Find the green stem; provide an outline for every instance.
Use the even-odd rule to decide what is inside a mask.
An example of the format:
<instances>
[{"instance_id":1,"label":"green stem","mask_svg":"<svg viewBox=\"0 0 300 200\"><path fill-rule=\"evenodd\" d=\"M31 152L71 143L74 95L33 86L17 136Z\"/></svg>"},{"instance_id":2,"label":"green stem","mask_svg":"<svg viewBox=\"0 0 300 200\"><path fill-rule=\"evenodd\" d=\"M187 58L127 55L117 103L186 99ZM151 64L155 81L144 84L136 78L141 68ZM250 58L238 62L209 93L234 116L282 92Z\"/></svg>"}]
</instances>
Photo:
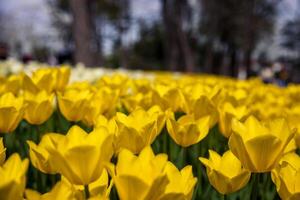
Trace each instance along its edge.
<instances>
[{"instance_id":1,"label":"green stem","mask_svg":"<svg viewBox=\"0 0 300 200\"><path fill-rule=\"evenodd\" d=\"M252 175L252 185L251 198L249 199L253 200L257 200L259 195L259 178L260 174L259 173L255 173L253 174Z\"/></svg>"},{"instance_id":2,"label":"green stem","mask_svg":"<svg viewBox=\"0 0 300 200\"><path fill-rule=\"evenodd\" d=\"M167 153L168 155L168 142L167 131L163 131L162 135L163 133L163 153Z\"/></svg>"},{"instance_id":3,"label":"green stem","mask_svg":"<svg viewBox=\"0 0 300 200\"><path fill-rule=\"evenodd\" d=\"M186 156L187 152L187 149L185 147L181 147L181 148L177 162L177 167L180 169L182 169L186 163L186 159L187 155Z\"/></svg>"},{"instance_id":4,"label":"green stem","mask_svg":"<svg viewBox=\"0 0 300 200\"><path fill-rule=\"evenodd\" d=\"M86 185L84 187L85 199L89 199L90 198L89 187L90 186Z\"/></svg>"}]
</instances>

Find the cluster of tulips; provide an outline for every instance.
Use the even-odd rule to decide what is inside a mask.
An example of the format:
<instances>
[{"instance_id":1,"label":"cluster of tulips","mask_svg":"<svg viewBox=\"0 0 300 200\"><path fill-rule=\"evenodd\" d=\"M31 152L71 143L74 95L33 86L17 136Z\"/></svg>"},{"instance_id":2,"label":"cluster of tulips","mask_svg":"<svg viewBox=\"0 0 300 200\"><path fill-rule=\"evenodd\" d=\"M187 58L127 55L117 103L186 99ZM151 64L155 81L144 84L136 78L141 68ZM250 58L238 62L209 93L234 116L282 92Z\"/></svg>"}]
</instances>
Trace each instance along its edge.
<instances>
[{"instance_id":1,"label":"cluster of tulips","mask_svg":"<svg viewBox=\"0 0 300 200\"><path fill-rule=\"evenodd\" d=\"M146 72L137 76L130 73L113 73L104 75L93 81L85 80L69 82L73 70L69 67L43 67L36 70L30 75L23 73L14 74L0 78L0 200L82 200L86 199L97 200L144 200L259 199L269 199L300 200L300 158L299 154L300 140L300 85L290 85L285 88L264 84L258 79L244 81L223 77L204 75L175 74L164 72Z\"/></svg>"}]
</instances>

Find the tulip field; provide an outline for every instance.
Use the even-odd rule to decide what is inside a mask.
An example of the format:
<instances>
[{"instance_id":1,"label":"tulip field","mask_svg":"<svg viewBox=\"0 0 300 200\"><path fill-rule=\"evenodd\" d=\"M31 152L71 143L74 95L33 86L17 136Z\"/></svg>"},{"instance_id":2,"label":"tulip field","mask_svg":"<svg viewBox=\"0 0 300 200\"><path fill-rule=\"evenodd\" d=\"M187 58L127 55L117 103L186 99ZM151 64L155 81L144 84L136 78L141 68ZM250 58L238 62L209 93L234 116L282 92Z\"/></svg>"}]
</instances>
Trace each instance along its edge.
<instances>
[{"instance_id":1,"label":"tulip field","mask_svg":"<svg viewBox=\"0 0 300 200\"><path fill-rule=\"evenodd\" d=\"M300 85L291 84L284 88L269 84L265 84L257 78L241 80L226 77L197 74L188 74L154 71L132 71L64 66L55 67L37 63L27 64L7 61L0 64L0 153L0 200L161 200L271 200L275 199L292 200L300 200ZM4 66L8 71L3 71Z\"/></svg>"}]
</instances>

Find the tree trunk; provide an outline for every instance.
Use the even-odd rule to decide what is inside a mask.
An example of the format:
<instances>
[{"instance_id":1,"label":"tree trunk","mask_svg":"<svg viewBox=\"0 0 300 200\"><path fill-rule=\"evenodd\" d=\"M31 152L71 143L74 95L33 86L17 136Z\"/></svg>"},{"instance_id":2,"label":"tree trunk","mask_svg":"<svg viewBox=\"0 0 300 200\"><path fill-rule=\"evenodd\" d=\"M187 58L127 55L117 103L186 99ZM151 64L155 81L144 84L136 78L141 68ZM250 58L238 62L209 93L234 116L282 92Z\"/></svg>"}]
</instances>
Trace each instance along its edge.
<instances>
[{"instance_id":1,"label":"tree trunk","mask_svg":"<svg viewBox=\"0 0 300 200\"><path fill-rule=\"evenodd\" d=\"M190 47L187 36L182 27L183 13L184 6L181 6L186 3L186 0L175 0L175 2L172 0L162 0L162 12L163 20L165 28L165 46L166 64L168 69L173 70L179 70L182 65L185 71L193 72L195 66L193 53Z\"/></svg>"},{"instance_id":2,"label":"tree trunk","mask_svg":"<svg viewBox=\"0 0 300 200\"><path fill-rule=\"evenodd\" d=\"M213 53L212 42L208 42L206 46L205 53L205 64L204 62L205 73L212 73L212 69L213 57Z\"/></svg>"},{"instance_id":3,"label":"tree trunk","mask_svg":"<svg viewBox=\"0 0 300 200\"><path fill-rule=\"evenodd\" d=\"M72 11L73 17L73 35L75 46L75 56L74 54L75 63L81 63L87 66L94 66L96 63L95 52L92 47L93 43L93 28L91 16L90 7L91 1L89 0L69 0L69 3Z\"/></svg>"},{"instance_id":4,"label":"tree trunk","mask_svg":"<svg viewBox=\"0 0 300 200\"><path fill-rule=\"evenodd\" d=\"M244 65L246 69L247 77L251 77L253 75L252 68L252 53L253 49L250 48L246 50L244 57Z\"/></svg>"}]
</instances>

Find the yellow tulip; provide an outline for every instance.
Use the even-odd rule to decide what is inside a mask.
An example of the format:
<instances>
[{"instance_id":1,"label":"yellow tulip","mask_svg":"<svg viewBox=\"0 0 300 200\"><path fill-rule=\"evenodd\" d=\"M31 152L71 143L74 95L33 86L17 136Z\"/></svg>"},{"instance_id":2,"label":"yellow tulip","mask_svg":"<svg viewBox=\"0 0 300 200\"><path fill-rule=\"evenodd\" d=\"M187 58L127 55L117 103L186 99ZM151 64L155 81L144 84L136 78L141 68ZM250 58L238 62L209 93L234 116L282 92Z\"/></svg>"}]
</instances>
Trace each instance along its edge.
<instances>
[{"instance_id":1,"label":"yellow tulip","mask_svg":"<svg viewBox=\"0 0 300 200\"><path fill-rule=\"evenodd\" d=\"M24 94L26 105L24 117L26 121L27 121L31 124L39 125L45 122L52 115L54 108L53 102L54 98L54 94L49 95L46 91L42 91L34 95L28 92Z\"/></svg>"},{"instance_id":2,"label":"yellow tulip","mask_svg":"<svg viewBox=\"0 0 300 200\"><path fill-rule=\"evenodd\" d=\"M113 154L113 144L112 146L113 135L109 133L107 129L103 127L98 128L94 130L88 134L78 126L74 126L68 131L67 135L62 138L58 141L55 149L50 149L48 150L53 162L54 167L56 171L66 177L71 184L83 185L87 185L97 180L100 176L102 172L105 163L110 161Z\"/></svg>"},{"instance_id":3,"label":"yellow tulip","mask_svg":"<svg viewBox=\"0 0 300 200\"><path fill-rule=\"evenodd\" d=\"M299 124L300 118L300 105L296 106L294 106L291 108L286 109L287 114L287 118L290 126L293 128L297 129L295 136L295 140L298 147L300 147L300 122Z\"/></svg>"},{"instance_id":4,"label":"yellow tulip","mask_svg":"<svg viewBox=\"0 0 300 200\"><path fill-rule=\"evenodd\" d=\"M107 170L104 169L99 179L89 185L89 189L90 195L91 196L90 200L94 199L97 200L109 200L109 196L113 185L113 181L111 179L109 182L109 178Z\"/></svg>"},{"instance_id":5,"label":"yellow tulip","mask_svg":"<svg viewBox=\"0 0 300 200\"><path fill-rule=\"evenodd\" d=\"M229 135L230 137L232 131L231 127L232 119L234 118L238 120L242 121L248 116L249 112L246 106L240 106L234 107L231 103L227 102L225 102L221 107L220 105L219 111L220 115L219 116L219 127L220 131L225 137L229 138Z\"/></svg>"},{"instance_id":6,"label":"yellow tulip","mask_svg":"<svg viewBox=\"0 0 300 200\"><path fill-rule=\"evenodd\" d=\"M96 91L92 98L88 101L87 111L84 116L83 121L86 125L90 126L94 126L99 115L111 116L115 113L117 105L119 98L118 100L119 95L118 92L114 91L107 87L105 87Z\"/></svg>"},{"instance_id":7,"label":"yellow tulip","mask_svg":"<svg viewBox=\"0 0 300 200\"><path fill-rule=\"evenodd\" d=\"M197 178L194 177L192 171L192 166L188 166L184 167L180 172L171 162L167 162L164 172L166 173L170 182L169 182L164 193L159 199L160 200L175 200L173 199L180 200L191 200L193 195L193 191L195 186L197 182Z\"/></svg>"},{"instance_id":8,"label":"yellow tulip","mask_svg":"<svg viewBox=\"0 0 300 200\"><path fill-rule=\"evenodd\" d=\"M121 99L122 103L126 109L127 111L132 112L138 108L138 107L142 107L143 109L147 109L151 108L152 105L155 104L153 100L153 92L149 92L144 94L142 93L131 94L126 96L125 96ZM159 101L158 99L157 101Z\"/></svg>"},{"instance_id":9,"label":"yellow tulip","mask_svg":"<svg viewBox=\"0 0 300 200\"><path fill-rule=\"evenodd\" d=\"M53 69L49 68L40 68L33 72L31 79L34 84L35 85L36 85L39 90L45 90L49 93L53 92L55 85L54 73Z\"/></svg>"},{"instance_id":10,"label":"yellow tulip","mask_svg":"<svg viewBox=\"0 0 300 200\"><path fill-rule=\"evenodd\" d=\"M12 93L6 93L0 97L0 132L3 133L9 133L15 130L19 123L22 119L24 114L24 111L23 98L19 97L15 97Z\"/></svg>"},{"instance_id":11,"label":"yellow tulip","mask_svg":"<svg viewBox=\"0 0 300 200\"><path fill-rule=\"evenodd\" d=\"M63 91L67 85L68 84L71 72L71 71L70 67L66 66L61 66L63 67L54 68L54 81L55 79L54 89L58 91Z\"/></svg>"},{"instance_id":12,"label":"yellow tulip","mask_svg":"<svg viewBox=\"0 0 300 200\"><path fill-rule=\"evenodd\" d=\"M270 121L265 122L259 122L255 117L251 116L243 123L233 119L232 128L233 132L232 133L229 140L229 147L233 153L241 162L244 167L252 172L258 172L258 173L271 171L275 167L279 160L282 156L286 147L293 137L294 133L289 127L285 119L281 118L274 119Z\"/></svg>"},{"instance_id":13,"label":"yellow tulip","mask_svg":"<svg viewBox=\"0 0 300 200\"><path fill-rule=\"evenodd\" d=\"M164 169L167 163L167 154L160 154L155 156L150 146L148 146L142 150L139 156L135 156L132 152L126 149L122 149L118 157L118 161L115 167L113 166L110 167L110 172L112 176L114 182L119 196L121 200L158 200L160 196L164 194L166 188L169 182L168 177L166 173L164 173Z\"/></svg>"},{"instance_id":14,"label":"yellow tulip","mask_svg":"<svg viewBox=\"0 0 300 200\"><path fill-rule=\"evenodd\" d=\"M164 110L170 109L175 112L175 111L179 111L178 112L187 110L187 103L185 98L181 90L177 88L173 87L169 85L160 84L156 84L152 94L153 102L153 103L158 105Z\"/></svg>"},{"instance_id":15,"label":"yellow tulip","mask_svg":"<svg viewBox=\"0 0 300 200\"><path fill-rule=\"evenodd\" d=\"M30 189L26 189L25 191L25 195L27 200L52 200L56 199L63 200L83 200L85 199L84 194L84 187L82 186L77 185L73 185L64 177L62 177L61 181L58 182L48 193L42 194L36 191ZM90 196L89 200L95 199L100 200L109 200L109 196L112 185L112 180L109 185L109 179L108 174L106 170L103 170L103 171L99 179L89 185L89 190Z\"/></svg>"},{"instance_id":16,"label":"yellow tulip","mask_svg":"<svg viewBox=\"0 0 300 200\"><path fill-rule=\"evenodd\" d=\"M0 166L4 163L6 156L6 149L3 144L3 138L0 138Z\"/></svg>"},{"instance_id":17,"label":"yellow tulip","mask_svg":"<svg viewBox=\"0 0 300 200\"><path fill-rule=\"evenodd\" d=\"M165 121L165 115L158 106L154 106L146 111L141 108L134 111L127 116L122 113L117 113L116 118L115 116L116 123L118 127L118 131L116 137L115 145L118 152L122 148L126 148L130 150L135 153L139 153L143 148L149 145L154 141L156 137L161 131L164 125Z\"/></svg>"},{"instance_id":18,"label":"yellow tulip","mask_svg":"<svg viewBox=\"0 0 300 200\"><path fill-rule=\"evenodd\" d=\"M62 179L62 180L55 184L55 185L48 193L42 194L41 194L36 191L30 189L26 189L25 192L26 200L53 200L57 199L62 200L84 200L83 194L76 190L75 187L68 182L64 179Z\"/></svg>"},{"instance_id":19,"label":"yellow tulip","mask_svg":"<svg viewBox=\"0 0 300 200\"><path fill-rule=\"evenodd\" d=\"M130 80L128 76L124 74L120 74L116 73L115 74L108 76L109 75L102 76L100 80L99 79L98 84L100 87L107 86L113 90L118 92L121 96L125 95L127 91L129 83Z\"/></svg>"},{"instance_id":20,"label":"yellow tulip","mask_svg":"<svg viewBox=\"0 0 300 200\"><path fill-rule=\"evenodd\" d=\"M103 115L99 115L96 121L95 126L94 128L96 129L102 127L106 127L110 134L116 135L115 134L117 133L118 129L117 125L114 119L112 118L113 119L108 119L104 116Z\"/></svg>"},{"instance_id":21,"label":"yellow tulip","mask_svg":"<svg viewBox=\"0 0 300 200\"><path fill-rule=\"evenodd\" d=\"M271 176L272 174L272 179L276 186L279 196L284 200L298 200L300 197L300 157L295 153L289 153L291 154L287 154L280 160L280 164L274 169L272 171Z\"/></svg>"},{"instance_id":22,"label":"yellow tulip","mask_svg":"<svg viewBox=\"0 0 300 200\"><path fill-rule=\"evenodd\" d=\"M167 121L167 129L169 134L176 143L181 146L186 147L196 144L204 138L205 138L209 131L210 123L210 116L206 116L198 119L195 119L194 115L185 115L181 117L176 121L174 117L170 117Z\"/></svg>"},{"instance_id":23,"label":"yellow tulip","mask_svg":"<svg viewBox=\"0 0 300 200\"><path fill-rule=\"evenodd\" d=\"M12 154L7 160L3 165L4 166L0 166L0 199L7 200L23 200L23 194L25 189L26 179L26 174L28 167L29 163L28 159L26 159L22 161L19 155L17 154Z\"/></svg>"},{"instance_id":24,"label":"yellow tulip","mask_svg":"<svg viewBox=\"0 0 300 200\"><path fill-rule=\"evenodd\" d=\"M194 115L195 119L198 119L209 116L209 127L211 128L217 123L219 116L218 117L218 112L215 106L211 100L207 97L205 96L201 96L200 98L194 101L188 103L189 107L187 111L185 112L191 115L192 114Z\"/></svg>"},{"instance_id":25,"label":"yellow tulip","mask_svg":"<svg viewBox=\"0 0 300 200\"><path fill-rule=\"evenodd\" d=\"M85 115L88 111L88 106L89 100L92 96L91 92L87 90L82 90L68 89L63 93L58 93L58 100L59 108L61 112L66 119L70 121L79 121L83 119Z\"/></svg>"},{"instance_id":26,"label":"yellow tulip","mask_svg":"<svg viewBox=\"0 0 300 200\"><path fill-rule=\"evenodd\" d=\"M245 186L248 182L250 178L251 174L249 171L242 167L241 162L234 155L231 151L225 152L222 157L217 153L209 149L209 159L201 157L199 159L206 167L207 175L210 183L219 193L223 194L227 194L235 192L239 190Z\"/></svg>"},{"instance_id":27,"label":"yellow tulip","mask_svg":"<svg viewBox=\"0 0 300 200\"><path fill-rule=\"evenodd\" d=\"M0 93L1 95L5 93L10 92L14 94L14 95L18 95L19 92L21 88L22 76L18 75L12 75L2 80L1 78L0 83Z\"/></svg>"},{"instance_id":28,"label":"yellow tulip","mask_svg":"<svg viewBox=\"0 0 300 200\"><path fill-rule=\"evenodd\" d=\"M44 173L48 173L52 174L57 173L55 169L52 156L48 151L55 150L57 147L58 142L64 138L64 136L60 134L52 133L48 133L43 136L38 146L33 141L27 141L28 144L30 149L29 150L29 154L32 165L36 168Z\"/></svg>"}]
</instances>

